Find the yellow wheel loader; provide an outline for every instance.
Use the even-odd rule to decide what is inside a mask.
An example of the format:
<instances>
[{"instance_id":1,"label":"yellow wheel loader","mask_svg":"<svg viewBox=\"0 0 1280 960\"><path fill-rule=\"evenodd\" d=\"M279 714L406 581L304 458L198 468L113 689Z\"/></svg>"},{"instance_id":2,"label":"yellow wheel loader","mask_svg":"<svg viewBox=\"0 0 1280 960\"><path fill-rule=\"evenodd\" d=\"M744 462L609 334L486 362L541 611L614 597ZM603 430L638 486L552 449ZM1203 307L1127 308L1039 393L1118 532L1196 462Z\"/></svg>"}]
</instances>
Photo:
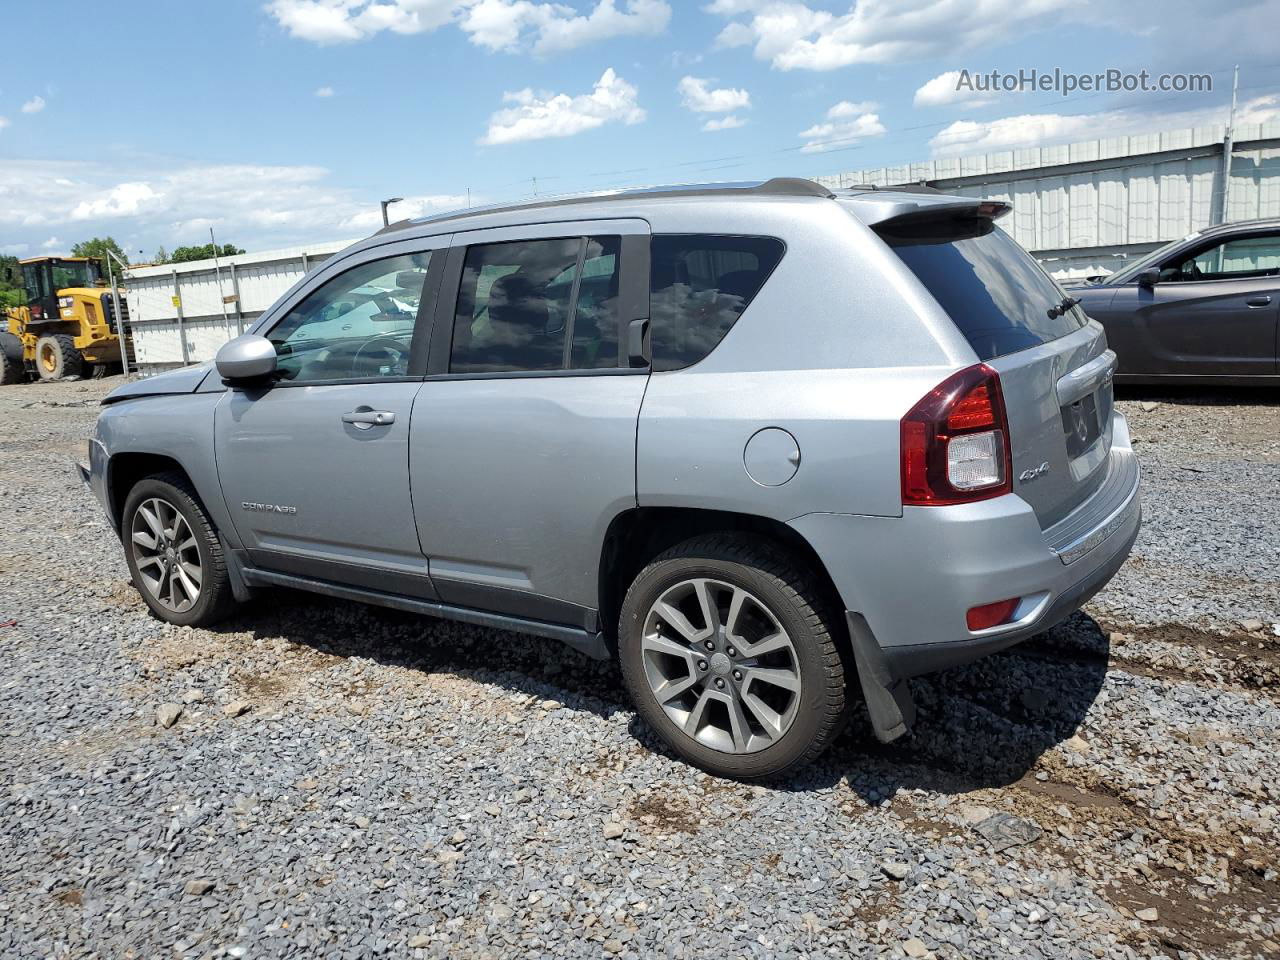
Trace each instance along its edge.
<instances>
[{"instance_id":1,"label":"yellow wheel loader","mask_svg":"<svg viewBox=\"0 0 1280 960\"><path fill-rule=\"evenodd\" d=\"M104 287L97 259L74 257L39 257L19 261L27 305L6 310L0 332L0 384L18 383L34 377L44 380L102 375L120 366L119 318L128 319L127 304L122 301L118 308L112 291Z\"/></svg>"}]
</instances>

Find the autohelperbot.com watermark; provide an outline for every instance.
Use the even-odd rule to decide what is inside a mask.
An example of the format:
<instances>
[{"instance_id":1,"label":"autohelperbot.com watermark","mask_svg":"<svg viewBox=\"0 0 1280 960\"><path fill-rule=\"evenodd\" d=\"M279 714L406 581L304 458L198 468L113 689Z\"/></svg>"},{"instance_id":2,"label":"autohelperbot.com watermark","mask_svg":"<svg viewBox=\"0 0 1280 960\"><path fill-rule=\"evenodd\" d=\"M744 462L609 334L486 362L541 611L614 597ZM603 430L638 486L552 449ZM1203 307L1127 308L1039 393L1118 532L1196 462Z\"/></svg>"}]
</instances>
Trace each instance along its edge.
<instances>
[{"instance_id":1,"label":"autohelperbot.com watermark","mask_svg":"<svg viewBox=\"0 0 1280 960\"><path fill-rule=\"evenodd\" d=\"M1145 69L1135 72L1114 68L1092 73L1075 73L1056 68L1051 71L1025 67L1015 72L996 71L976 72L963 69L958 72L956 90L973 93L1032 92L1058 93L1064 97L1079 92L1103 92L1108 93L1131 92L1211 92L1213 88L1213 75L1206 73L1153 73Z\"/></svg>"}]
</instances>

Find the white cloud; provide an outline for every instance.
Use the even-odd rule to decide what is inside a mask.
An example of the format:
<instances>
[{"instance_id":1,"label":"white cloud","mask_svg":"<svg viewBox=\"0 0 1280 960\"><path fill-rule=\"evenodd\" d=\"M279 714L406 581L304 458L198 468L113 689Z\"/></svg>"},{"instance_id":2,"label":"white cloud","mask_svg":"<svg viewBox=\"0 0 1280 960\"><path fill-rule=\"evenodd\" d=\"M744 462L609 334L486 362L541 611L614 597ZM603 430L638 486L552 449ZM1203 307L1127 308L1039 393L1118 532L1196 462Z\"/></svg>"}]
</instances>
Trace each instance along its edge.
<instances>
[{"instance_id":1,"label":"white cloud","mask_svg":"<svg viewBox=\"0 0 1280 960\"><path fill-rule=\"evenodd\" d=\"M11 256L20 256L26 253L30 248L29 243L11 243L13 244L0 245L0 255Z\"/></svg>"},{"instance_id":2,"label":"white cloud","mask_svg":"<svg viewBox=\"0 0 1280 960\"><path fill-rule=\"evenodd\" d=\"M331 86L323 86L318 88L314 91L314 95L319 98L329 98L334 96L335 92Z\"/></svg>"},{"instance_id":3,"label":"white cloud","mask_svg":"<svg viewBox=\"0 0 1280 960\"><path fill-rule=\"evenodd\" d=\"M28 114L33 114L41 111L46 107L46 102L43 97L36 95L21 106L21 112Z\"/></svg>"},{"instance_id":4,"label":"white cloud","mask_svg":"<svg viewBox=\"0 0 1280 960\"><path fill-rule=\"evenodd\" d=\"M531 50L538 55L559 53L618 36L661 34L666 28L672 12L667 0L598 0L585 14L564 3L529 0L270 0L264 8L289 35L321 45L356 42L386 31L407 35L430 32L455 22L474 44L495 51Z\"/></svg>"},{"instance_id":5,"label":"white cloud","mask_svg":"<svg viewBox=\"0 0 1280 960\"><path fill-rule=\"evenodd\" d=\"M0 116L0 130L2 130L10 125L10 122L7 117Z\"/></svg>"},{"instance_id":6,"label":"white cloud","mask_svg":"<svg viewBox=\"0 0 1280 960\"><path fill-rule=\"evenodd\" d=\"M770 62L777 69L831 70L857 63L883 63L956 55L989 43L993 35L1003 36L1049 26L1063 18L1073 8L1073 0L860 0L843 15L813 9L805 3L783 0L713 0L706 11L731 18L747 16L726 26L717 40L719 47L753 45L756 58Z\"/></svg>"},{"instance_id":7,"label":"white cloud","mask_svg":"<svg viewBox=\"0 0 1280 960\"><path fill-rule=\"evenodd\" d=\"M637 88L620 77L609 67L603 74L590 93L576 96L536 92L530 88L504 94L504 101L515 105L495 112L491 117L487 133L479 140L481 144L494 145L557 137L567 137L614 121L630 125L642 122L647 114L637 105Z\"/></svg>"},{"instance_id":8,"label":"white cloud","mask_svg":"<svg viewBox=\"0 0 1280 960\"><path fill-rule=\"evenodd\" d=\"M61 246L61 242L57 236L51 236L41 244L41 248L45 250L51 250Z\"/></svg>"},{"instance_id":9,"label":"white cloud","mask_svg":"<svg viewBox=\"0 0 1280 960\"><path fill-rule=\"evenodd\" d=\"M739 88L710 88L712 80L685 75L679 82L677 89L681 93L683 106L694 112L705 113L727 113L742 109L748 109L751 105L749 91Z\"/></svg>"},{"instance_id":10,"label":"white cloud","mask_svg":"<svg viewBox=\"0 0 1280 960\"><path fill-rule=\"evenodd\" d=\"M723 117L710 119L704 123L701 129L705 132L712 132L738 128L745 125L746 121L740 117L734 114L730 114Z\"/></svg>"},{"instance_id":11,"label":"white cloud","mask_svg":"<svg viewBox=\"0 0 1280 960\"><path fill-rule=\"evenodd\" d=\"M330 182L330 173L322 167L239 164L171 167L136 161L114 167L88 160L11 160L0 166L0 234L9 242L35 247L54 248L62 245L54 234L75 239L112 233L130 252L207 241L208 227L213 225L219 238L253 250L367 234L382 226L377 194L369 197ZM405 192L406 200L394 208L398 217L418 216L431 211L464 207L466 196Z\"/></svg>"},{"instance_id":12,"label":"white cloud","mask_svg":"<svg viewBox=\"0 0 1280 960\"><path fill-rule=\"evenodd\" d=\"M913 101L915 107L929 107L952 106L974 108L989 105L1003 95L1022 92L1021 90L1012 90L980 91L975 89L974 76L970 74L970 82L961 86L962 74L961 70L951 70L940 74L928 81L916 90Z\"/></svg>"},{"instance_id":13,"label":"white cloud","mask_svg":"<svg viewBox=\"0 0 1280 960\"><path fill-rule=\"evenodd\" d=\"M875 110L877 105L870 102L841 101L827 111L825 121L810 127L798 135L807 140L800 150L806 153L820 152L850 145L859 140L882 135L887 131Z\"/></svg>"},{"instance_id":14,"label":"white cloud","mask_svg":"<svg viewBox=\"0 0 1280 960\"><path fill-rule=\"evenodd\" d=\"M1138 110L1117 110L1091 114L1028 114L1006 117L986 122L957 121L947 126L929 141L933 154L940 156L988 152L1094 138L1100 129L1110 136L1115 136L1190 127L1223 122L1226 117L1221 106L1188 111L1155 113ZM1261 123L1280 119L1280 94L1254 98L1242 104L1237 111L1237 123Z\"/></svg>"},{"instance_id":15,"label":"white cloud","mask_svg":"<svg viewBox=\"0 0 1280 960\"><path fill-rule=\"evenodd\" d=\"M263 7L290 35L322 45L358 41L385 30L402 34L430 32L450 22L464 4L458 0L391 0L387 2L372 0L271 0Z\"/></svg>"}]
</instances>

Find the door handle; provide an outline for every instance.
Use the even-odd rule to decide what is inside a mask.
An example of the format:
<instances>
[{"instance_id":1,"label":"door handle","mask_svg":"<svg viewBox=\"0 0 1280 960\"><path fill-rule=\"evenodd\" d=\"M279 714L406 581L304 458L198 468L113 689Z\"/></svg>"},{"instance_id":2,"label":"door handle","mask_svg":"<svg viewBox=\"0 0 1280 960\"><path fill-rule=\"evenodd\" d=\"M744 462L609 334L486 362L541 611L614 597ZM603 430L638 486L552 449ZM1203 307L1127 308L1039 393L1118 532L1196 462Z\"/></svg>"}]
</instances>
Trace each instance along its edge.
<instances>
[{"instance_id":1,"label":"door handle","mask_svg":"<svg viewBox=\"0 0 1280 960\"><path fill-rule=\"evenodd\" d=\"M1249 307L1263 307L1269 305L1273 299L1269 296L1260 296L1251 298L1246 301L1246 305Z\"/></svg>"},{"instance_id":2,"label":"door handle","mask_svg":"<svg viewBox=\"0 0 1280 960\"><path fill-rule=\"evenodd\" d=\"M366 407L362 407L342 415L342 422L355 425L359 429L369 429L374 426L388 425L395 422L395 413L388 411L376 411Z\"/></svg>"}]
</instances>

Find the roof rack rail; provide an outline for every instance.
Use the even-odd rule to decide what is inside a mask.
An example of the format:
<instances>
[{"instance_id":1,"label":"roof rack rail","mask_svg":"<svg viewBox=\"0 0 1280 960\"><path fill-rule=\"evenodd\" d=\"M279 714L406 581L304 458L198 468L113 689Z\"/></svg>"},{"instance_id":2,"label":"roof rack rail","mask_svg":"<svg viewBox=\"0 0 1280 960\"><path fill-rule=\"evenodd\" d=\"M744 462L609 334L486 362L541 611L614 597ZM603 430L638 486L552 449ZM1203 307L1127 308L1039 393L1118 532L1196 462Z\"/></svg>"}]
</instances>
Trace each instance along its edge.
<instances>
[{"instance_id":1,"label":"roof rack rail","mask_svg":"<svg viewBox=\"0 0 1280 960\"><path fill-rule=\"evenodd\" d=\"M835 195L831 190L814 181L801 178L777 177L764 181L720 182L644 187L547 197L512 203L462 209L426 217L395 222L381 229L375 235L404 229L422 224L445 222L470 216L567 205L641 198L647 199L665 197L719 195L812 197L832 199Z\"/></svg>"}]
</instances>

